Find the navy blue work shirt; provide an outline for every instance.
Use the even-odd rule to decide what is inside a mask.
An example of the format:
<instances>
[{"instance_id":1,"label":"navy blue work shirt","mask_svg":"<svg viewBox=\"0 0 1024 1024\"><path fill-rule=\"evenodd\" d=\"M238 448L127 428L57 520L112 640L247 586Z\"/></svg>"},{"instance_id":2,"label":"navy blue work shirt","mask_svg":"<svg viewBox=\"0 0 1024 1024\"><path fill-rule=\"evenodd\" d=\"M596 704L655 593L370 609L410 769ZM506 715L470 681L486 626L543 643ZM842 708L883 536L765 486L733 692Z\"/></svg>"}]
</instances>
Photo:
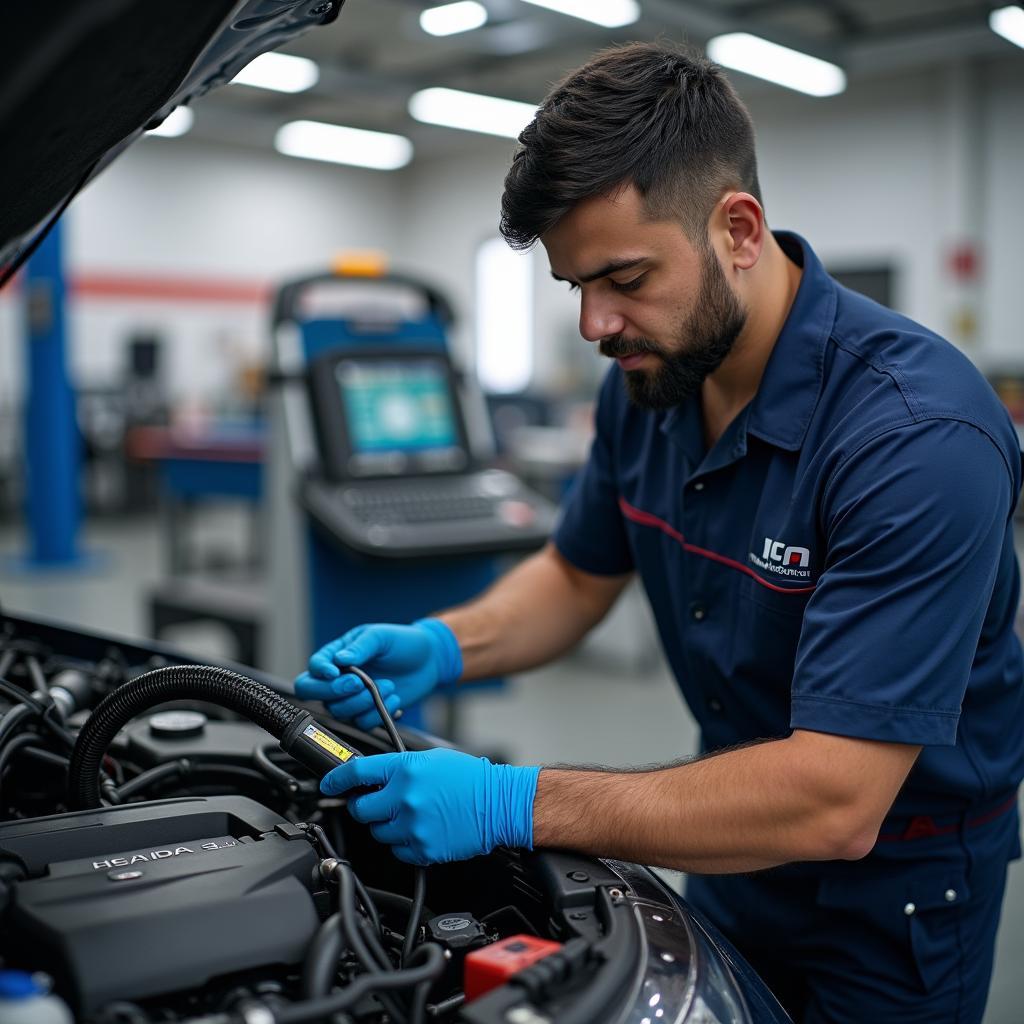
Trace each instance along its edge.
<instances>
[{"instance_id":1,"label":"navy blue work shirt","mask_svg":"<svg viewBox=\"0 0 1024 1024\"><path fill-rule=\"evenodd\" d=\"M792 233L775 236L804 274L756 395L709 451L705 444L699 396L666 411L642 411L627 400L619 367L613 367L602 385L590 458L566 504L553 542L569 563L593 574L638 573L647 592L669 663L703 733L705 751L801 729L925 747L890 816L954 813L1012 795L1024 772L1024 666L1013 628L1020 587L1011 522L1022 480L1019 441L1008 414L977 369L951 345L925 328L839 285L829 277L807 242Z\"/></svg>"}]
</instances>

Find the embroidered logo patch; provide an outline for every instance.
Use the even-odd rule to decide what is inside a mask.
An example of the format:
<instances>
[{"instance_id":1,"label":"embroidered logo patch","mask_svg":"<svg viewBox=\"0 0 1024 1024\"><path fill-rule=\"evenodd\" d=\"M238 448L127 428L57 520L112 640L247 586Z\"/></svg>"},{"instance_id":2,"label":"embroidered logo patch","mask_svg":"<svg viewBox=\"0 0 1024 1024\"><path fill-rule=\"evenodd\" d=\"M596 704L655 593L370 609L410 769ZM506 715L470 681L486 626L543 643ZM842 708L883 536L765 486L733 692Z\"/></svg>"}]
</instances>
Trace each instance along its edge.
<instances>
[{"instance_id":1,"label":"embroidered logo patch","mask_svg":"<svg viewBox=\"0 0 1024 1024\"><path fill-rule=\"evenodd\" d=\"M766 536L761 554L751 551L748 556L751 563L760 568L776 575L799 579L811 579L811 573L809 568L810 558L810 551L805 547L790 545Z\"/></svg>"}]
</instances>

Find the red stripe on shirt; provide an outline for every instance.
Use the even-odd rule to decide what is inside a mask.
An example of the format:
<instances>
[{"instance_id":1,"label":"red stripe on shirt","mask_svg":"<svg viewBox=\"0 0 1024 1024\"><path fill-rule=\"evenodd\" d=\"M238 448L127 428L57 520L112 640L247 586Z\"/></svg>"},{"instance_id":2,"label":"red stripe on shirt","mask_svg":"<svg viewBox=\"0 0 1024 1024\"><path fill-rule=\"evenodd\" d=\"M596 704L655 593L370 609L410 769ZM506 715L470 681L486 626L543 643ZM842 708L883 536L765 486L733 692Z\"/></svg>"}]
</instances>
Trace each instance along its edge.
<instances>
[{"instance_id":1,"label":"red stripe on shirt","mask_svg":"<svg viewBox=\"0 0 1024 1024\"><path fill-rule=\"evenodd\" d=\"M620 496L618 503L621 511L625 517L638 524L659 529L682 546L686 552L711 560L744 573L761 585L773 591L786 594L795 594L808 593L815 590L815 585L804 587L782 587L764 580L748 567L732 559L717 553L686 542L684 536L668 523L656 516L633 506Z\"/></svg>"}]
</instances>

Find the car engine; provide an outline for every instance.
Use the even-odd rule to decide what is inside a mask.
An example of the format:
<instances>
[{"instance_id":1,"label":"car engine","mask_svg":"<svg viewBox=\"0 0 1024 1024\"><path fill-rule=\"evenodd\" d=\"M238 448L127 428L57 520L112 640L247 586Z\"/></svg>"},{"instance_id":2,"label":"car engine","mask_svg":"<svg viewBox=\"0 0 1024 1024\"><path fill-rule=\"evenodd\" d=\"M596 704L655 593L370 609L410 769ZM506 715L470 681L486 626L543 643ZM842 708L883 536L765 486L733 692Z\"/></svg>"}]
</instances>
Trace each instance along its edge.
<instances>
[{"instance_id":1,"label":"car engine","mask_svg":"<svg viewBox=\"0 0 1024 1024\"><path fill-rule=\"evenodd\" d=\"M394 1023L456 1020L476 1024L623 1021L653 983L666 998L672 977L683 999L694 972L692 936L665 891L610 864L555 851L532 853L503 850L465 863L435 866L419 874L397 860L344 811L344 800L321 795L318 771L291 756L268 718L253 720L211 699L152 697L143 711L124 697L172 668L181 679L193 672L176 652L7 616L0 619L0 1019L5 1024L158 1024L300 1024L305 1021ZM391 750L395 737L382 730L362 733L273 693L271 698L315 734L335 737L363 754ZM652 921L676 920L670 933L643 935L642 912ZM401 730L409 750L441 742L412 730ZM91 764L97 799L84 801L83 764ZM660 941L664 944L659 975L644 975ZM238 685L265 690L273 681L260 676ZM97 722L110 733L96 746ZM94 760L83 760L82 749L92 742ZM120 719L106 709L120 702Z\"/></svg>"},{"instance_id":2,"label":"car engine","mask_svg":"<svg viewBox=\"0 0 1024 1024\"><path fill-rule=\"evenodd\" d=\"M32 948L31 966L46 971L86 1015L117 999L146 999L189 986L203 986L220 976L256 966L298 964L321 922L316 908L317 888L325 899L324 884L316 875L318 857L302 832L273 812L245 797L227 796L155 801L0 825L0 842L13 895L5 917L6 930L25 938Z\"/></svg>"}]
</instances>

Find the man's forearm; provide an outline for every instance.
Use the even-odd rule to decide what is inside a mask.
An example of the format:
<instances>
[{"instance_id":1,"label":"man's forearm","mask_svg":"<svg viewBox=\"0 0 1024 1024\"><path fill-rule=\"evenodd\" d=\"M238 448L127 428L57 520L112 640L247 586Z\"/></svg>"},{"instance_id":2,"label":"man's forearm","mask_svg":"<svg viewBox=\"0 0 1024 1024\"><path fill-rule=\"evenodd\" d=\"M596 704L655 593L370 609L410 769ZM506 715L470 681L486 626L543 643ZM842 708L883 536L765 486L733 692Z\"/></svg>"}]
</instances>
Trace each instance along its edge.
<instances>
[{"instance_id":1,"label":"man's forearm","mask_svg":"<svg viewBox=\"0 0 1024 1024\"><path fill-rule=\"evenodd\" d=\"M836 738L847 764L839 774L827 771L819 759L823 742L799 732L792 737L736 749L680 766L640 774L546 769L540 773L534 807L534 846L563 848L698 873L728 873L752 871L800 860L855 859L866 854L875 841L878 827L913 762L917 749Z\"/></svg>"},{"instance_id":2,"label":"man's forearm","mask_svg":"<svg viewBox=\"0 0 1024 1024\"><path fill-rule=\"evenodd\" d=\"M453 630L461 649L464 669L462 679L467 680L526 670L545 663L563 654L578 642L606 612L626 583L627 577L600 579L574 572L551 546L526 560L502 578L480 597L465 605L442 612L437 616Z\"/></svg>"}]
</instances>

